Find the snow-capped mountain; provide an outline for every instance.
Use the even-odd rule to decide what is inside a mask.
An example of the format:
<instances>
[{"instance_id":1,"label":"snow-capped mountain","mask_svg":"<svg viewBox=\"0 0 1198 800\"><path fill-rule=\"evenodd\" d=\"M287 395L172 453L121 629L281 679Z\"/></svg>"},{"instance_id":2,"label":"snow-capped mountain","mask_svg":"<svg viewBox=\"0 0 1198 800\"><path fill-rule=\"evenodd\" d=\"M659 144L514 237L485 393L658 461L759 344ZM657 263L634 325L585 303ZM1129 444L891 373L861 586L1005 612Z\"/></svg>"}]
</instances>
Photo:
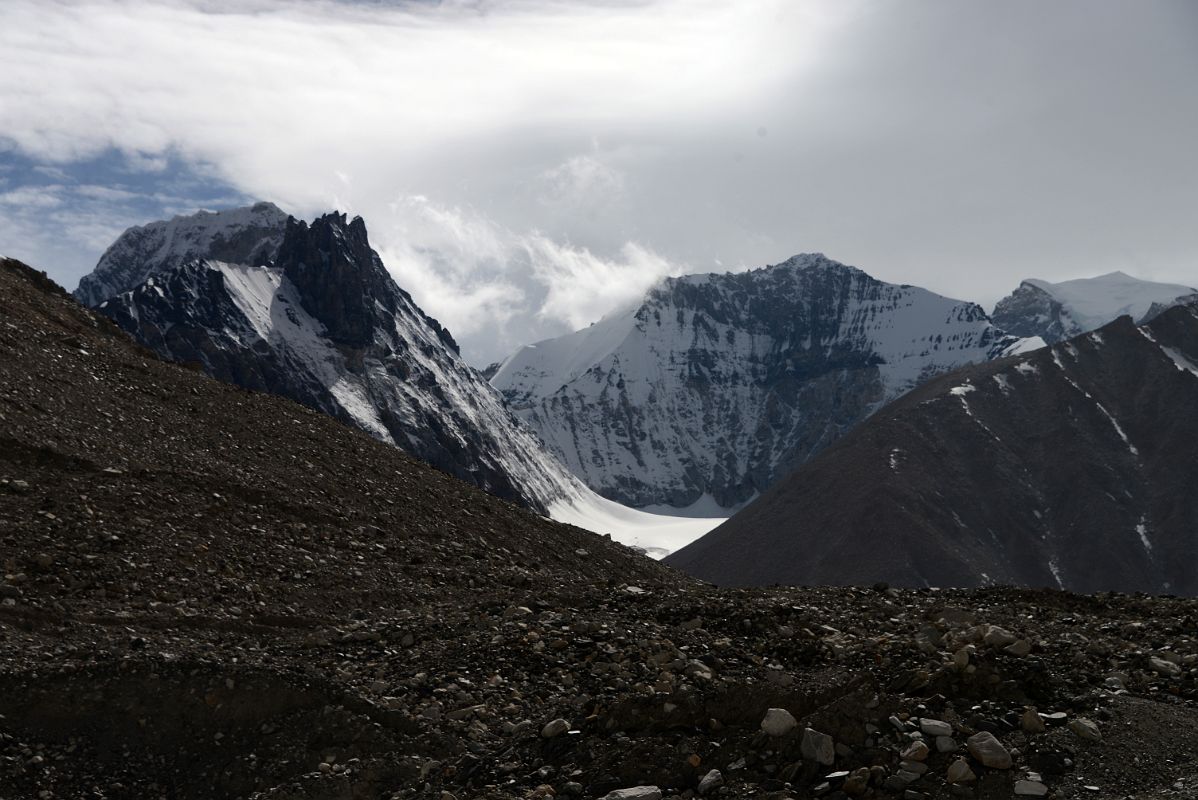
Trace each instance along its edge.
<instances>
[{"instance_id":1,"label":"snow-capped mountain","mask_svg":"<svg viewBox=\"0 0 1198 800\"><path fill-rule=\"evenodd\" d=\"M1138 324L1143 324L1171 306L1198 300L1198 289L1181 285L1150 282L1117 271L1104 275L1055 283L1033 279L1024 280L1014 292L997 303L992 316L994 323L1004 330L1019 336L1038 336L1051 344L1100 327L1123 315L1129 315Z\"/></svg>"},{"instance_id":2,"label":"snow-capped mountain","mask_svg":"<svg viewBox=\"0 0 1198 800\"><path fill-rule=\"evenodd\" d=\"M790 474L718 529L666 559L668 563L722 585L891 583L906 586L974 586L1009 584L1087 592L1110 590L1192 595L1198 591L1198 412L1198 304L1173 307L1139 328L1124 316L1100 329L1022 356L963 368L921 386L878 413L816 459Z\"/></svg>"},{"instance_id":3,"label":"snow-capped mountain","mask_svg":"<svg viewBox=\"0 0 1198 800\"><path fill-rule=\"evenodd\" d=\"M879 407L933 375L1001 354L1018 343L998 331L978 305L941 297L920 288L883 283L856 269L817 255L799 255L784 263L744 273L694 275L663 280L639 303L577 332L520 349L497 370L491 381L549 447L584 482L604 496L628 505L685 507L703 500L730 509L746 502L845 433Z\"/></svg>"},{"instance_id":4,"label":"snow-capped mountain","mask_svg":"<svg viewBox=\"0 0 1198 800\"><path fill-rule=\"evenodd\" d=\"M258 265L269 262L281 242L288 215L271 203L261 202L249 207L217 212L204 211L129 229L104 253L93 272L83 277L73 295L85 305L94 306L107 299L142 284L152 274L173 268L202 258L231 263Z\"/></svg>"},{"instance_id":5,"label":"snow-capped mountain","mask_svg":"<svg viewBox=\"0 0 1198 800\"><path fill-rule=\"evenodd\" d=\"M205 259L154 272L140 286L100 303L97 308L159 354L181 362L196 362L217 378L249 388L283 395L339 418L405 450L443 470L494 493L542 511L570 494L571 485L529 432L510 417L497 393L457 356L454 340L436 321L426 316L392 280L368 242L364 221L331 213L311 223L286 220L277 250L267 255L272 263L256 265Z\"/></svg>"},{"instance_id":6,"label":"snow-capped mountain","mask_svg":"<svg viewBox=\"0 0 1198 800\"><path fill-rule=\"evenodd\" d=\"M259 207L173 219L167 227L190 231L188 252L200 252L200 259L157 258L150 266L124 260L125 273L148 275L141 284L101 302L95 307L156 353L172 360L195 363L213 377L248 388L282 395L329 414L489 492L662 556L718 524L716 519L675 519L626 509L594 494L549 454L533 433L507 410L498 392L459 356L453 337L395 284L368 240L364 221L333 213L309 224L284 217L277 232L264 225L253 230L258 243L276 241L274 249L249 248L258 263L227 262L210 257L194 242L217 242L217 252L227 252L225 239L204 228L228 232ZM159 223L130 231L134 244L117 242L108 252L135 252L146 230L164 230Z\"/></svg>"}]
</instances>

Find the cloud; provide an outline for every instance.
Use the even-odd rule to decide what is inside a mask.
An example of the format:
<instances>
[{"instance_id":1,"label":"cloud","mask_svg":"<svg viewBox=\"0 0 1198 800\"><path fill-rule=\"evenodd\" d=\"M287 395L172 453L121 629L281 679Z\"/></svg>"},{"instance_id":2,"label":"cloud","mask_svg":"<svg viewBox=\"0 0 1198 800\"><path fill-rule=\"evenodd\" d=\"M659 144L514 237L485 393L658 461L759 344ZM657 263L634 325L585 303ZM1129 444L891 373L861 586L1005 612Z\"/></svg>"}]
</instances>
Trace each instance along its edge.
<instances>
[{"instance_id":1,"label":"cloud","mask_svg":"<svg viewBox=\"0 0 1198 800\"><path fill-rule=\"evenodd\" d=\"M797 251L822 251L887 280L919 284L952 296L991 302L1028 276L1059 279L1120 269L1158 280L1193 281L1198 174L1190 133L1198 127L1194 4L1105 0L885 3L866 0L466 0L349 3L326 0L4 0L0 5L0 167L8 194L28 185L98 186L139 196L99 198L76 190L58 211L130 223L228 198L263 198L308 217L334 207L363 215L393 270L422 306L461 335L475 362L610 309L648 280L678 269L735 269L779 262ZM61 281L71 284L99 253L82 250L107 227L78 220L58 244L49 214L18 216L5 203L0 233L41 242ZM49 174L21 177L3 169L14 157L68 173L75 185ZM73 165L119 157L119 181L78 173ZM30 203L54 201L43 189Z\"/></svg>"},{"instance_id":2,"label":"cloud","mask_svg":"<svg viewBox=\"0 0 1198 800\"><path fill-rule=\"evenodd\" d=\"M539 311L539 316L562 322L572 329L578 329L595 320L597 310L607 312L636 300L663 277L682 274L685 268L668 260L639 244L626 242L618 258L607 259L596 256L586 249L562 245L542 235L534 234L522 238L520 243L528 257L532 273L547 289L545 299Z\"/></svg>"},{"instance_id":3,"label":"cloud","mask_svg":"<svg viewBox=\"0 0 1198 800\"><path fill-rule=\"evenodd\" d=\"M434 298L434 303L424 303L479 360L501 359L521 345L581 328L608 312L635 299L660 278L681 273L686 270L637 243L627 242L615 257L604 258L584 248L558 242L538 231L514 232L471 208L441 206L418 194L393 200L380 228L368 222L372 238L392 243L380 248L382 257L398 283L418 298ZM450 302L435 302L435 298L452 298Z\"/></svg>"}]
</instances>

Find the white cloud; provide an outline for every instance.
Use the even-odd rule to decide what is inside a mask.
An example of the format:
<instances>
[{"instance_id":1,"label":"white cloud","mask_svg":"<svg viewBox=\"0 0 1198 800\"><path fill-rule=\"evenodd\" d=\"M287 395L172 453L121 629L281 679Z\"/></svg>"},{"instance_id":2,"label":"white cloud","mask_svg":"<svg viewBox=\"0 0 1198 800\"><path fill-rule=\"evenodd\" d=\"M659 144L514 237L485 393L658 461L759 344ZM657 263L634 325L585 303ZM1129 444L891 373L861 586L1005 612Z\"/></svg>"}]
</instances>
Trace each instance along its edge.
<instances>
[{"instance_id":1,"label":"white cloud","mask_svg":"<svg viewBox=\"0 0 1198 800\"><path fill-rule=\"evenodd\" d=\"M686 270L637 243L626 243L617 258L607 259L596 256L588 250L560 244L542 235L534 234L522 238L520 244L528 255L532 273L547 289L545 300L539 312L540 316L566 323L572 329L578 329L616 308L633 301L663 277L681 274Z\"/></svg>"},{"instance_id":2,"label":"white cloud","mask_svg":"<svg viewBox=\"0 0 1198 800\"><path fill-rule=\"evenodd\" d=\"M501 358L523 344L580 328L638 296L663 276L683 273L684 267L659 256L640 244L629 242L612 258L601 257L584 248L560 243L536 231L516 233L473 209L441 206L418 194L393 200L379 225L368 221L372 239L391 243L380 247L382 257L398 283L412 293L416 300L450 329L477 359Z\"/></svg>"},{"instance_id":3,"label":"white cloud","mask_svg":"<svg viewBox=\"0 0 1198 800\"><path fill-rule=\"evenodd\" d=\"M1121 269L1161 280L1192 282L1198 174L1190 133L1198 127L1193 4L1066 0L1054 4L848 0L464 0L356 4L321 0L1 0L0 5L0 166L14 150L52 168L116 148L143 178L168 178L180 160L232 194L269 199L304 217L336 207L362 215L404 287L466 342L467 355L478 361L582 319L589 295L596 316L636 286L685 264L696 270L777 262L798 251L822 251L888 280L915 283L958 297L992 301L1029 275L1050 279ZM4 204L0 233L48 242L61 263L95 261L62 251L53 231L14 230L13 204ZM96 241L104 225L65 238Z\"/></svg>"}]
</instances>

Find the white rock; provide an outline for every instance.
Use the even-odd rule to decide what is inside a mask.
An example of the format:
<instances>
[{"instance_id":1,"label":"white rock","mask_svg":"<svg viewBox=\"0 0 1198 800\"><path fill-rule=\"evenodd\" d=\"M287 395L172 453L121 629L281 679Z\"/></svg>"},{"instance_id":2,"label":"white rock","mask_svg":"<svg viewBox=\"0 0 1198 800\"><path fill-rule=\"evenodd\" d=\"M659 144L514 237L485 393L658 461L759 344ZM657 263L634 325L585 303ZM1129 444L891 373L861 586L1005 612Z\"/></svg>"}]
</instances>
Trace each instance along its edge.
<instances>
[{"instance_id":1,"label":"white rock","mask_svg":"<svg viewBox=\"0 0 1198 800\"><path fill-rule=\"evenodd\" d=\"M965 759L958 759L949 766L945 776L948 783L966 783L976 780L976 776Z\"/></svg>"},{"instance_id":2,"label":"white rock","mask_svg":"<svg viewBox=\"0 0 1198 800\"><path fill-rule=\"evenodd\" d=\"M967 747L971 755L985 766L994 769L1010 769L1012 765L1012 758L1009 752L991 732L982 731L971 736L966 741Z\"/></svg>"},{"instance_id":3,"label":"white rock","mask_svg":"<svg viewBox=\"0 0 1198 800\"><path fill-rule=\"evenodd\" d=\"M1015 782L1014 787L1014 793L1017 796L1030 797L1045 797L1048 793L1048 787L1042 783L1030 780L1020 780Z\"/></svg>"},{"instance_id":4,"label":"white rock","mask_svg":"<svg viewBox=\"0 0 1198 800\"><path fill-rule=\"evenodd\" d=\"M716 788L724 785L724 778L721 772L717 769L712 769L700 780L697 790L699 795L705 795L710 791Z\"/></svg>"},{"instance_id":5,"label":"white rock","mask_svg":"<svg viewBox=\"0 0 1198 800\"><path fill-rule=\"evenodd\" d=\"M1068 726L1076 735L1085 740L1098 742L1102 740L1101 732L1095 723L1085 718L1078 718L1071 721Z\"/></svg>"},{"instance_id":6,"label":"white rock","mask_svg":"<svg viewBox=\"0 0 1198 800\"><path fill-rule=\"evenodd\" d=\"M544 726L541 732L542 738L554 738L568 732L570 725L565 719L558 718L551 721Z\"/></svg>"},{"instance_id":7,"label":"white rock","mask_svg":"<svg viewBox=\"0 0 1198 800\"><path fill-rule=\"evenodd\" d=\"M1179 665L1165 659L1156 657L1150 657L1150 665L1153 670L1161 675L1170 677L1180 675L1183 670Z\"/></svg>"},{"instance_id":8,"label":"white rock","mask_svg":"<svg viewBox=\"0 0 1198 800\"><path fill-rule=\"evenodd\" d=\"M1015 635L1000 627L991 625L987 627L983 640L986 645L997 648L1002 648L1015 643L1018 639Z\"/></svg>"},{"instance_id":9,"label":"white rock","mask_svg":"<svg viewBox=\"0 0 1198 800\"><path fill-rule=\"evenodd\" d=\"M800 751L804 759L828 766L834 765L835 757L835 743L832 737L807 727L803 732L800 747Z\"/></svg>"},{"instance_id":10,"label":"white rock","mask_svg":"<svg viewBox=\"0 0 1198 800\"><path fill-rule=\"evenodd\" d=\"M603 800L662 800L662 791L656 786L640 786L615 790L604 796Z\"/></svg>"},{"instance_id":11,"label":"white rock","mask_svg":"<svg viewBox=\"0 0 1198 800\"><path fill-rule=\"evenodd\" d=\"M785 709L779 708L769 708L761 724L761 729L769 735L775 737L781 737L793 730L797 725L797 721L791 713Z\"/></svg>"},{"instance_id":12,"label":"white rock","mask_svg":"<svg viewBox=\"0 0 1198 800\"><path fill-rule=\"evenodd\" d=\"M952 736L953 728L951 724L940 720L925 718L921 718L919 722L922 733L927 736L941 737L944 736Z\"/></svg>"}]
</instances>

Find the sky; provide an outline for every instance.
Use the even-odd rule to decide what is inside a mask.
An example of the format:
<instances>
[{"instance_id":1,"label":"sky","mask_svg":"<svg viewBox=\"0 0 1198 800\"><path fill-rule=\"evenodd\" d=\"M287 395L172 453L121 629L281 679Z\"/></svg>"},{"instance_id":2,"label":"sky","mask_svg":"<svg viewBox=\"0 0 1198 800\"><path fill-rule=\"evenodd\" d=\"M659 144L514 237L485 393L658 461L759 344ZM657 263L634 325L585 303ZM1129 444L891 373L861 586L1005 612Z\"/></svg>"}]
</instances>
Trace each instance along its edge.
<instances>
[{"instance_id":1,"label":"sky","mask_svg":"<svg viewBox=\"0 0 1198 800\"><path fill-rule=\"evenodd\" d=\"M1198 2L909 0L448 0L444 2L209 0L1 0L0 5L0 253L26 260L71 289L124 228L173 215L269 200L302 218L336 209L364 216L374 245L401 286L451 330L475 365L501 359L521 345L579 328L634 300L666 275L754 268L817 251L888 281L914 284L989 307L1026 277L1061 280L1121 270L1148 279L1195 285L1198 280Z\"/></svg>"}]
</instances>

